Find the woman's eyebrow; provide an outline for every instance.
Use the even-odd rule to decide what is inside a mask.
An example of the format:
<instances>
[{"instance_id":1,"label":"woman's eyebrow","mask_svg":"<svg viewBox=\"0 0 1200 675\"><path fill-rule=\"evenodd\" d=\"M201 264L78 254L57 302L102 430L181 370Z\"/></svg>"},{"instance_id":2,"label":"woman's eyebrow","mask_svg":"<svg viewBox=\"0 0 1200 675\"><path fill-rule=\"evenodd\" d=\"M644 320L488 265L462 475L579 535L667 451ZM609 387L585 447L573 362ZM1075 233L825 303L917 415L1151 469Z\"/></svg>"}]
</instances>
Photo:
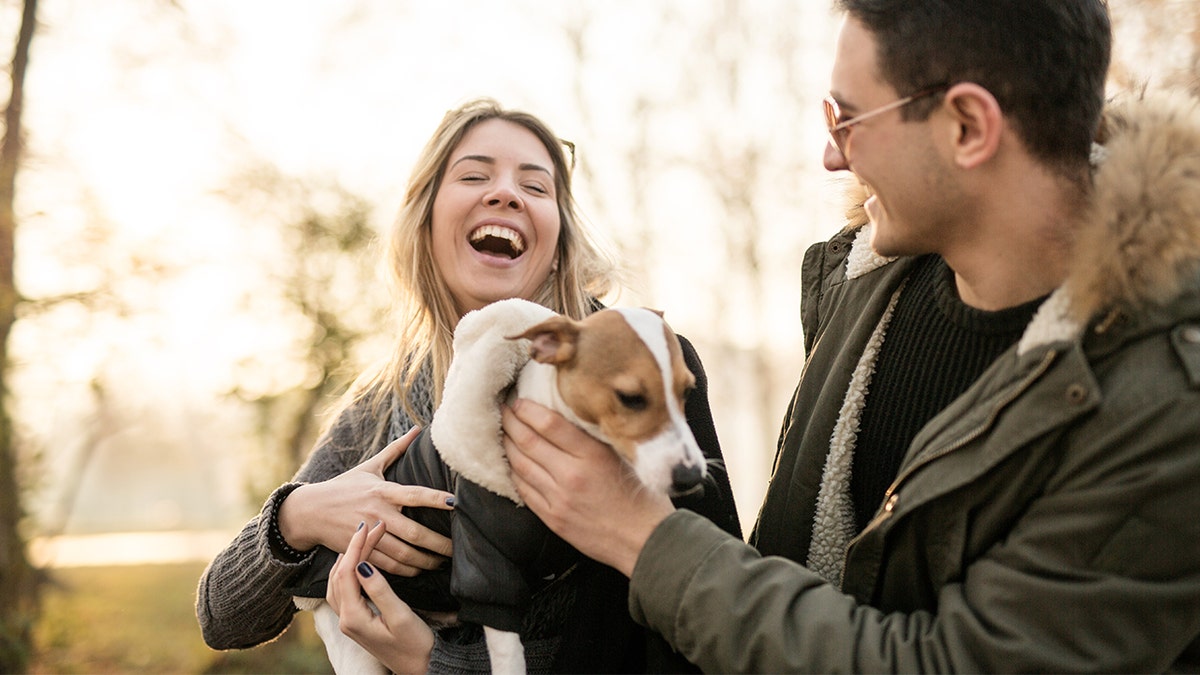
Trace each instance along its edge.
<instances>
[{"instance_id":1,"label":"woman's eyebrow","mask_svg":"<svg viewBox=\"0 0 1200 675\"><path fill-rule=\"evenodd\" d=\"M520 165L519 164L519 168L526 171L531 170L540 171L545 173L551 177L553 176L552 172L548 169L538 164L530 163L524 163Z\"/></svg>"},{"instance_id":2,"label":"woman's eyebrow","mask_svg":"<svg viewBox=\"0 0 1200 675\"><path fill-rule=\"evenodd\" d=\"M484 155L466 155L456 160L451 166L451 168L464 161L476 161L494 166L496 162L495 158ZM553 177L552 172L547 168L541 165L534 163L521 163L518 168L523 171L540 171L546 173L548 176Z\"/></svg>"},{"instance_id":3,"label":"woman's eyebrow","mask_svg":"<svg viewBox=\"0 0 1200 675\"><path fill-rule=\"evenodd\" d=\"M481 155L466 155L456 160L451 166L451 168L464 161L476 161L488 164L495 164L495 159L489 156Z\"/></svg>"}]
</instances>

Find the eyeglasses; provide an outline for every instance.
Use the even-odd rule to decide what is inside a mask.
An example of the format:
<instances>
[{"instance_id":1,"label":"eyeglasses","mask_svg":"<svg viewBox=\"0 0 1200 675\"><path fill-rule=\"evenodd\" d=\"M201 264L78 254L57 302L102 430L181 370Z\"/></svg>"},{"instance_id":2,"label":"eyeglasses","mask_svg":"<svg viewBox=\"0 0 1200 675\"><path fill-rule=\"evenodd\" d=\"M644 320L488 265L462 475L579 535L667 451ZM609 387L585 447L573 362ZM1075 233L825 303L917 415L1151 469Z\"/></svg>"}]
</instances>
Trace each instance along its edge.
<instances>
[{"instance_id":1,"label":"eyeglasses","mask_svg":"<svg viewBox=\"0 0 1200 675\"><path fill-rule=\"evenodd\" d=\"M913 94L848 119L839 121L841 114L839 105L831 96L827 96L823 101L824 112L831 141L843 156L846 156L846 144L851 127L866 120L892 110L900 108L925 97L939 93L949 87L945 84L940 84L919 91Z\"/></svg>"},{"instance_id":2,"label":"eyeglasses","mask_svg":"<svg viewBox=\"0 0 1200 675\"><path fill-rule=\"evenodd\" d=\"M576 164L576 146L574 142L560 138L559 140L565 151L565 155L569 157L569 164L568 168L572 173Z\"/></svg>"}]
</instances>

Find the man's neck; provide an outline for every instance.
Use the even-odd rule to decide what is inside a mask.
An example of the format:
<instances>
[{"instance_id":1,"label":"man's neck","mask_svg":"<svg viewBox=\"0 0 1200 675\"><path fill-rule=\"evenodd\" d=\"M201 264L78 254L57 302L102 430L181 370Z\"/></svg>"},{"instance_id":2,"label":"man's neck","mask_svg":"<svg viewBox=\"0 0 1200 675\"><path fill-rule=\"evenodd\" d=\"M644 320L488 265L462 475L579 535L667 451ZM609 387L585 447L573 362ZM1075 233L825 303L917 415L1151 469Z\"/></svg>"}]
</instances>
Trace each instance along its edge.
<instances>
[{"instance_id":1,"label":"man's neck","mask_svg":"<svg viewBox=\"0 0 1200 675\"><path fill-rule=\"evenodd\" d=\"M1006 250L985 251L980 260L963 261L959 259L946 261L955 271L955 281L959 296L966 305L986 311L996 311L1017 306L1046 295L1062 284L1066 276L1065 256L1034 255L1032 247L1023 253ZM1044 248L1055 248L1048 244Z\"/></svg>"},{"instance_id":2,"label":"man's neck","mask_svg":"<svg viewBox=\"0 0 1200 675\"><path fill-rule=\"evenodd\" d=\"M978 219L968 240L951 245L941 253L953 271L960 298L968 305L982 310L993 311L1014 307L1046 295L1062 284L1067 276L1072 246L1073 220L1079 214L1081 198L1077 188L1063 179L1032 171L1005 190L992 191L992 203L986 203L973 215Z\"/></svg>"}]
</instances>

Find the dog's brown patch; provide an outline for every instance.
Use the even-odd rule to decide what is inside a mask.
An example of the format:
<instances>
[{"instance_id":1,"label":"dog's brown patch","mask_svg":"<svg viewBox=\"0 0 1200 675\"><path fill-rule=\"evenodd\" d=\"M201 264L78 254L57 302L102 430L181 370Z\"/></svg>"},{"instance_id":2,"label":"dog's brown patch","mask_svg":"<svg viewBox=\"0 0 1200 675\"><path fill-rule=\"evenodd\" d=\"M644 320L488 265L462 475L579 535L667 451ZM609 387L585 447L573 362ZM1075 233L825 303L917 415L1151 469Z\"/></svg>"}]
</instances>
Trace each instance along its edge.
<instances>
[{"instance_id":1,"label":"dog's brown patch","mask_svg":"<svg viewBox=\"0 0 1200 675\"><path fill-rule=\"evenodd\" d=\"M636 462L636 444L654 437L672 423L668 405L681 405L696 380L685 364L677 339L665 324L663 328L672 368L671 393L663 385L663 376L652 353L621 314L616 311L600 311L579 322L559 315L531 328L521 336L531 340L531 356L539 362L555 365L558 369L557 382L560 395L583 421L598 426L610 440L615 450L629 462ZM668 394L676 401L668 401Z\"/></svg>"}]
</instances>

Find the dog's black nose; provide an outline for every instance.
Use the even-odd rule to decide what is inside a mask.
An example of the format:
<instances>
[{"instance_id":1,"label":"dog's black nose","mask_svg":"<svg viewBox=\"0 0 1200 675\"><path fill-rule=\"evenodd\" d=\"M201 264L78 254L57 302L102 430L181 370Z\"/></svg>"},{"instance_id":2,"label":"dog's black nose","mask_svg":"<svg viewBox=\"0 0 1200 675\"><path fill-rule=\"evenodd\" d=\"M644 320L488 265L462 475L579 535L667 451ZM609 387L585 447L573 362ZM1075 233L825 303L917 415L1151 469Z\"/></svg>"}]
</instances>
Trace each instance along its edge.
<instances>
[{"instance_id":1,"label":"dog's black nose","mask_svg":"<svg viewBox=\"0 0 1200 675\"><path fill-rule=\"evenodd\" d=\"M682 464L676 464L672 471L672 493L677 496L689 492L695 488L700 484L703 475L702 468L699 464L690 466Z\"/></svg>"}]
</instances>

